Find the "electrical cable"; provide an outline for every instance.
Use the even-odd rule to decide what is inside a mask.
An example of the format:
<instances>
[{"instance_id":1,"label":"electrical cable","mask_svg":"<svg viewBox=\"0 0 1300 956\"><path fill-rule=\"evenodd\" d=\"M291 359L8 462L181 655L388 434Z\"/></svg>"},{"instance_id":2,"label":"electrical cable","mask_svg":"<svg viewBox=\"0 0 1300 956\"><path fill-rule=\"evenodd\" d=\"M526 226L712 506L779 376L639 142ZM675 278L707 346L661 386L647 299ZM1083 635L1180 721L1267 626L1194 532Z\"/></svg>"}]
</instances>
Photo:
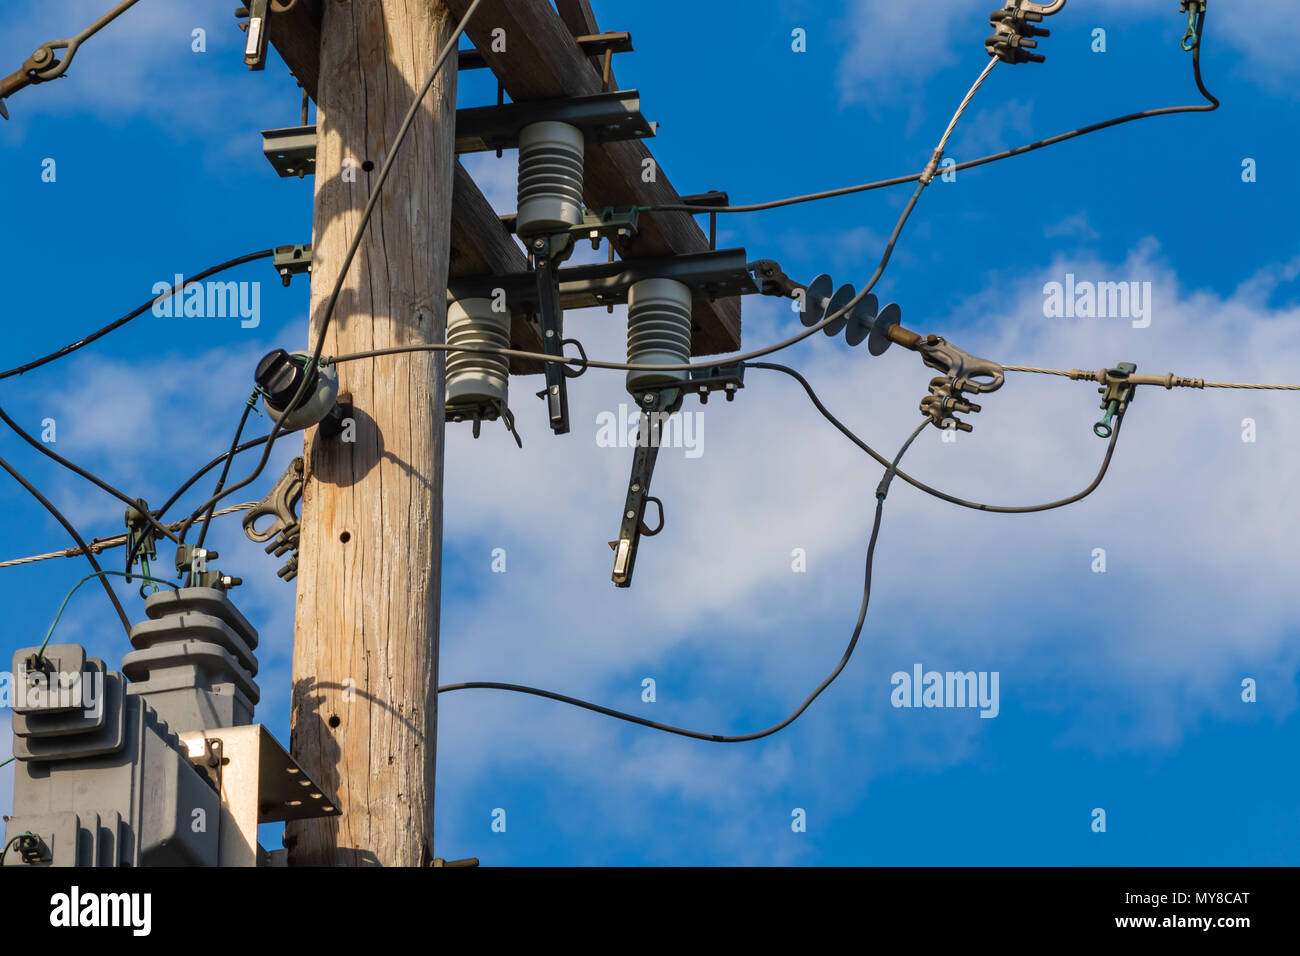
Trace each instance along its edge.
<instances>
[{"instance_id":1,"label":"electrical cable","mask_svg":"<svg viewBox=\"0 0 1300 956\"><path fill-rule=\"evenodd\" d=\"M1194 112L1211 112L1219 108L1220 102L1204 85L1200 65L1200 45L1199 41L1192 52L1194 77L1198 90L1209 103L1151 109L1128 114L1015 148L988 155L953 166L951 172L964 171L1051 146L1082 136L1138 120ZM682 203L663 204L641 207L645 212L684 212L694 214L721 214L757 212L866 192L918 181L922 174L913 174L771 201L744 205L722 206L699 206ZM1198 39L1203 29L1204 15L1202 11L1197 32Z\"/></svg>"},{"instance_id":2,"label":"electrical cable","mask_svg":"<svg viewBox=\"0 0 1300 956\"><path fill-rule=\"evenodd\" d=\"M216 466L231 460L237 455L267 442L270 436L266 435L246 442L214 458L185 481L155 513L161 519L186 491ZM143 536L137 541L134 549L128 553L128 566L134 562L136 552L144 543ZM247 510L243 505L211 512L213 517L231 513L237 510ZM179 530L185 526L185 520L167 525L173 530Z\"/></svg>"},{"instance_id":3,"label":"electrical cable","mask_svg":"<svg viewBox=\"0 0 1300 956\"><path fill-rule=\"evenodd\" d=\"M71 548L14 559L0 561L0 569L25 565L60 558L70 558L79 556L84 553L79 547ZM89 553L98 555L109 549L126 545L129 535L120 534L112 537L92 539L88 546ZM215 511L212 516L216 518L249 510L257 504L256 502L246 502L244 503ZM167 526L173 530L179 529L183 521L176 521Z\"/></svg>"},{"instance_id":4,"label":"electrical cable","mask_svg":"<svg viewBox=\"0 0 1300 956\"><path fill-rule=\"evenodd\" d=\"M150 299L131 312L85 337L45 356L0 373L0 380L25 373L61 358L78 350L151 310L155 304L162 302L193 284L243 264L274 256L274 250L269 249L238 257L207 269L173 286L168 292Z\"/></svg>"},{"instance_id":5,"label":"electrical cable","mask_svg":"<svg viewBox=\"0 0 1300 956\"><path fill-rule=\"evenodd\" d=\"M1140 381L1136 384L1160 386L1170 389L1177 387L1186 387L1198 389L1273 390L1286 391L1300 391L1300 385L1290 384L1270 384L1214 382L1173 376L1172 373L1158 381ZM1097 381L1095 377L1097 373L1085 372L1076 369L1067 371L1058 369L1021 366L1002 366L1003 371L1039 374L1064 377L1074 380Z\"/></svg>"},{"instance_id":6,"label":"electrical cable","mask_svg":"<svg viewBox=\"0 0 1300 956\"><path fill-rule=\"evenodd\" d=\"M117 576L133 580L137 578L156 586L163 585L178 590L177 586L173 583L146 575L137 573L128 576L125 572L120 572L112 570L100 570L79 580L68 593L60 605L46 633L45 637L36 654L37 659L43 659L44 653L50 642L54 632L69 602L81 585L94 578L102 579L106 576Z\"/></svg>"},{"instance_id":7,"label":"electrical cable","mask_svg":"<svg viewBox=\"0 0 1300 956\"><path fill-rule=\"evenodd\" d=\"M552 356L547 359L584 368L636 371L688 371L714 368L718 365L745 362L788 348L832 324L848 313L871 292L886 270L902 232L922 193L932 180L947 142L973 98L999 61L993 59L980 74L961 101L924 171L916 177L919 184L896 222L876 270L863 288L841 308L785 340L760 349L703 362L654 365L644 364L602 362L580 358L563 358ZM447 351L447 345L422 345L418 346L404 346L353 353L331 358L327 362L334 363L415 351ZM465 352L483 352L527 358L533 354L511 350L487 349L460 349ZM314 359L320 360L319 352Z\"/></svg>"},{"instance_id":8,"label":"electrical cable","mask_svg":"<svg viewBox=\"0 0 1300 956\"><path fill-rule=\"evenodd\" d=\"M137 502L113 486L83 468L55 453L24 430L0 407L0 419L26 442L44 455L123 502L129 507L136 507ZM155 529L173 541L177 540L176 535L162 526L154 515L145 510L144 516Z\"/></svg>"},{"instance_id":9,"label":"electrical cable","mask_svg":"<svg viewBox=\"0 0 1300 956\"><path fill-rule=\"evenodd\" d=\"M1093 481L1083 490L1069 497L1041 505L1027 506L1002 506L979 503L956 497L935 489L898 469L897 476L919 490L934 497L965 508L992 513L1011 514L1034 513L1057 509L1077 502L1088 496L1098 488L1108 473L1124 417L1120 415L1111 434L1101 466ZM749 367L783 372L799 382L818 411L851 442L882 465L888 466L888 460L883 457L832 414L822 402L806 378L794 369L774 363L745 363Z\"/></svg>"},{"instance_id":10,"label":"electrical cable","mask_svg":"<svg viewBox=\"0 0 1300 956\"><path fill-rule=\"evenodd\" d=\"M0 456L0 467L6 471L22 486L45 507L48 512L62 525L85 555L94 570L101 573L103 570L77 530L59 510L34 486L4 458ZM116 594L106 580L100 580L108 597L128 634L131 628L131 623Z\"/></svg>"},{"instance_id":11,"label":"electrical cable","mask_svg":"<svg viewBox=\"0 0 1300 956\"><path fill-rule=\"evenodd\" d=\"M259 393L255 390L247 401L243 412L240 418L229 453L225 457L225 463L213 493L215 497L221 492L235 456L243 430L247 422L249 415L253 410ZM209 508L204 517L196 544L198 548L202 549L215 508L215 504Z\"/></svg>"},{"instance_id":12,"label":"electrical cable","mask_svg":"<svg viewBox=\"0 0 1300 956\"><path fill-rule=\"evenodd\" d=\"M30 837L36 837L37 835L30 832L16 835L7 842L0 851L0 867L4 866L4 861L9 850L22 839ZM0 763L0 767L3 767L14 760L14 757L11 757Z\"/></svg>"},{"instance_id":13,"label":"electrical cable","mask_svg":"<svg viewBox=\"0 0 1300 956\"><path fill-rule=\"evenodd\" d=\"M313 370L319 361L342 287L357 253L386 181L423 101L440 74L447 58L457 47L461 37L483 0L473 0L437 57L423 85L414 97L377 176L375 185L364 208L360 222L341 265L323 311L316 343L308 368ZM288 412L297 408L311 386L313 375L305 374L295 394L285 406L286 414L275 421L258 464L250 475L213 496L191 515L180 531L178 541L183 543L189 528L197 516L235 492L253 482L264 470Z\"/></svg>"},{"instance_id":14,"label":"electrical cable","mask_svg":"<svg viewBox=\"0 0 1300 956\"><path fill-rule=\"evenodd\" d=\"M523 685L495 682L469 682L446 685L438 688L439 694L468 689L493 689L541 697L595 712L610 717L675 735L717 743L737 743L754 741L775 734L797 720L846 667L858 643L865 621L870 599L875 549L880 529L885 499L888 493L889 483L908 448L930 423L928 418L916 428L900 449L877 489L877 503L866 555L863 594L857 620L849 642L839 662L830 673L799 706L794 712L778 723L762 731L740 735L725 735L704 733L658 722L551 691Z\"/></svg>"}]
</instances>

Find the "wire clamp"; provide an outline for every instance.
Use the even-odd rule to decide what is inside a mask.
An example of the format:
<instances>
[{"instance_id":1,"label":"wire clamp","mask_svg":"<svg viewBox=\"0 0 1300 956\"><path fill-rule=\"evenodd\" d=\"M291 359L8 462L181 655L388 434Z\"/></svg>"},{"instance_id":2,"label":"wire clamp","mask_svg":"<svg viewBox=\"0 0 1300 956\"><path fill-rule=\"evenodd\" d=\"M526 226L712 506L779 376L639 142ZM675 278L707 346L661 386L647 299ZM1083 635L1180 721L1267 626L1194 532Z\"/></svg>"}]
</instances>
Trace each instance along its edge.
<instances>
[{"instance_id":1,"label":"wire clamp","mask_svg":"<svg viewBox=\"0 0 1300 956\"><path fill-rule=\"evenodd\" d=\"M295 580L298 569L298 551L300 539L300 520L296 510L302 498L304 482L304 460L300 457L294 459L266 497L246 513L242 523L245 534L252 541L266 544L265 551L276 557L290 556L289 560L276 574L286 582ZM272 515L275 520L260 531L254 527L258 519Z\"/></svg>"},{"instance_id":2,"label":"wire clamp","mask_svg":"<svg viewBox=\"0 0 1300 956\"><path fill-rule=\"evenodd\" d=\"M1045 57L1031 51L1037 48L1037 38L1050 36L1050 31L1033 25L1042 22L1044 17L1057 13L1065 6L1066 0L1055 0L1047 4L1034 3L1029 0L1006 0L1005 6L990 15L989 22L995 29L995 34L987 38L985 44L988 55L1012 64L1028 62L1039 63L1045 62Z\"/></svg>"},{"instance_id":3,"label":"wire clamp","mask_svg":"<svg viewBox=\"0 0 1300 956\"><path fill-rule=\"evenodd\" d=\"M1136 385L1129 379L1137 370L1136 364L1124 362L1112 369L1106 370L1104 383L1098 391L1103 395L1101 407L1105 412L1103 419L1094 425L1094 432L1099 438L1108 439L1113 434L1112 421L1123 416L1134 395Z\"/></svg>"},{"instance_id":4,"label":"wire clamp","mask_svg":"<svg viewBox=\"0 0 1300 956\"><path fill-rule=\"evenodd\" d=\"M157 533L153 528L148 517L150 513L147 503L142 499L137 499L134 505L125 510L125 524L127 529L125 579L129 584L132 580L132 569L135 559L139 560L143 578L147 580L152 577L149 561L157 557L156 544ZM140 586L141 596L145 596L146 583ZM157 585L153 585L154 593L158 590Z\"/></svg>"},{"instance_id":5,"label":"wire clamp","mask_svg":"<svg viewBox=\"0 0 1300 956\"><path fill-rule=\"evenodd\" d=\"M1191 52L1199 46L1201 38L1201 29L1207 4L1206 0L1180 0L1180 12L1186 12L1188 17L1186 33L1181 43L1181 49L1186 52Z\"/></svg>"},{"instance_id":6,"label":"wire clamp","mask_svg":"<svg viewBox=\"0 0 1300 956\"><path fill-rule=\"evenodd\" d=\"M965 393L979 394L994 392L1001 388L1005 380L1004 368L996 363L973 356L936 335L930 335L916 343L916 350L921 353L924 364L942 372L943 376L932 379L929 385L930 395L922 400L920 409L937 428L971 432L974 426L955 418L959 414L971 414L980 412L982 407L967 400Z\"/></svg>"}]
</instances>

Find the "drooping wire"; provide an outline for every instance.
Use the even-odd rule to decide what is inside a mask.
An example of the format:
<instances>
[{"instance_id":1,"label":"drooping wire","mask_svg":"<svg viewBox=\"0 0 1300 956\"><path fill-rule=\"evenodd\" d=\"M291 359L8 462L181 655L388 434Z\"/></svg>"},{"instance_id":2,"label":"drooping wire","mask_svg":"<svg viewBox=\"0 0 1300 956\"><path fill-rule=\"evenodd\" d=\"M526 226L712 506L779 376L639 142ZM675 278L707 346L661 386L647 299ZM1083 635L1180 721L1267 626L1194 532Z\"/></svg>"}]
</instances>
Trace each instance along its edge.
<instances>
[{"instance_id":1,"label":"drooping wire","mask_svg":"<svg viewBox=\"0 0 1300 956\"><path fill-rule=\"evenodd\" d=\"M129 507L136 507L137 502L115 487L92 473L57 454L24 430L0 407L0 420L12 430L28 444L47 457L125 503ZM143 515L156 530L173 541L177 540L176 535L162 525L154 515L144 510Z\"/></svg>"},{"instance_id":2,"label":"drooping wire","mask_svg":"<svg viewBox=\"0 0 1300 956\"><path fill-rule=\"evenodd\" d=\"M1083 490L1066 498L1040 505L1026 506L1004 506L984 504L956 497L934 488L898 469L896 476L928 495L965 508L992 513L1017 514L1034 513L1057 509L1077 502L1089 496L1099 487L1108 472L1124 417L1120 415L1112 432L1100 469L1091 483ZM747 367L759 368L781 372L795 379L802 386L818 412L857 447L881 464L887 466L889 462L839 420L822 402L806 378L793 368L773 363L746 363Z\"/></svg>"},{"instance_id":3,"label":"drooping wire","mask_svg":"<svg viewBox=\"0 0 1300 956\"><path fill-rule=\"evenodd\" d=\"M268 249L238 257L207 269L174 285L169 291L151 299L122 317L81 339L45 356L0 373L0 380L25 373L68 355L95 341L149 311L157 304L175 295L191 285L210 277L249 262L272 257L275 250Z\"/></svg>"},{"instance_id":4,"label":"drooping wire","mask_svg":"<svg viewBox=\"0 0 1300 956\"><path fill-rule=\"evenodd\" d=\"M269 434L246 442L214 458L187 479L155 513L160 520L179 499L187 491L205 475L223 462L230 462L236 455L268 442ZM133 562L136 552L144 542L143 536L137 538L135 545L128 555L128 566ZM224 509L210 512L213 517L229 513L233 510L246 510L241 506L235 509ZM170 529L179 531L185 524L184 520L169 525Z\"/></svg>"},{"instance_id":5,"label":"drooping wire","mask_svg":"<svg viewBox=\"0 0 1300 956\"><path fill-rule=\"evenodd\" d=\"M1199 112L1211 112L1219 108L1221 102L1205 87L1200 66L1200 42L1205 16L1203 11L1197 31L1198 43L1192 51L1193 73L1198 91L1209 103L1143 110L1079 128L1065 133L961 163L951 167L954 172L975 168L1062 143L1072 139L1135 121L1162 116ZM682 203L670 203L641 207L645 212L682 212L696 214L752 213L872 191L918 181L923 174L918 173L770 201L743 205L717 206L699 206Z\"/></svg>"},{"instance_id":6,"label":"drooping wire","mask_svg":"<svg viewBox=\"0 0 1300 956\"><path fill-rule=\"evenodd\" d=\"M85 555L95 572L103 574L103 570L78 531L59 510L33 485L5 459L0 456L0 467L6 471L26 490L41 503L50 514L62 525ZM116 594L106 580L101 577L101 582L108 597L128 634L131 628L131 623Z\"/></svg>"},{"instance_id":7,"label":"drooping wire","mask_svg":"<svg viewBox=\"0 0 1300 956\"><path fill-rule=\"evenodd\" d=\"M230 450L225 457L225 463L213 493L214 498L220 494L233 462L242 434L250 413L254 410L258 392L254 391L247 400L239 421ZM197 548L202 548L204 543L215 508L215 503L205 513L196 544Z\"/></svg>"},{"instance_id":8,"label":"drooping wire","mask_svg":"<svg viewBox=\"0 0 1300 956\"><path fill-rule=\"evenodd\" d=\"M111 570L99 570L78 581L66 595L47 630L45 637L37 652L37 658L42 660L45 651L51 640L54 632L69 602L81 585L94 578L102 578L109 576L128 577L127 573ZM146 583L171 587L175 590L177 586L173 583L142 574L136 573L129 576L131 580L138 578Z\"/></svg>"},{"instance_id":9,"label":"drooping wire","mask_svg":"<svg viewBox=\"0 0 1300 956\"><path fill-rule=\"evenodd\" d=\"M850 639L840 660L828 675L788 717L764 730L742 735L709 734L659 722L551 691L530 686L496 682L469 682L445 685L438 688L438 694L471 689L487 689L507 691L545 698L670 734L717 743L737 743L754 741L777 733L797 720L846 667L856 648L865 622L870 600L875 550L882 520L884 502L888 493L889 483L905 453L919 435L930 423L927 418L913 431L889 466L877 490L877 503L866 555L863 592L858 616Z\"/></svg>"},{"instance_id":10,"label":"drooping wire","mask_svg":"<svg viewBox=\"0 0 1300 956\"><path fill-rule=\"evenodd\" d=\"M323 311L316 343L307 370L312 371L320 361L327 335L342 288L357 253L386 181L425 97L436 81L449 55L457 48L459 40L483 1L473 0L437 57L423 85L413 98L385 159L378 172L375 183L362 214L361 219L341 265ZM207 500L189 517L179 533L179 542L184 542L188 529L197 517L227 497L256 480L266 466L277 438L281 433L286 414L275 421L260 459L252 473ZM306 374L294 395L284 408L294 410L305 396L312 381L312 375Z\"/></svg>"}]
</instances>

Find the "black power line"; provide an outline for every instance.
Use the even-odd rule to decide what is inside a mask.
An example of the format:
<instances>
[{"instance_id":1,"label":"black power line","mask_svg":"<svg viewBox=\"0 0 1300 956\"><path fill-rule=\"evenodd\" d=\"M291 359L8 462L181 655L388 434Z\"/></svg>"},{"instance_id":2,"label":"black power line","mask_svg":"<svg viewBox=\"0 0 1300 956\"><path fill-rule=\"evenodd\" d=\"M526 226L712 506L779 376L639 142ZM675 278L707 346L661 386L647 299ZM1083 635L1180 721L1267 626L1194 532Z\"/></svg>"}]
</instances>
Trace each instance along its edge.
<instances>
[{"instance_id":1,"label":"black power line","mask_svg":"<svg viewBox=\"0 0 1300 956\"><path fill-rule=\"evenodd\" d=\"M238 257L207 269L175 285L167 292L151 299L122 317L85 337L45 356L0 373L0 380L22 374L64 357L82 348L151 310L154 305L182 291L189 286L212 276L249 262L272 257L275 251L269 249Z\"/></svg>"},{"instance_id":2,"label":"black power line","mask_svg":"<svg viewBox=\"0 0 1300 956\"><path fill-rule=\"evenodd\" d=\"M1208 102L1204 104L1148 109L1079 128L1072 131L954 165L950 171L964 171L1058 144L1082 136L1135 121L1161 116L1200 112L1211 112L1219 108L1221 102L1205 87L1200 66L1200 43L1205 15L1202 10L1197 27L1198 41L1192 52L1193 75L1198 91ZM923 175L919 173L754 204L723 206L700 206L683 203L673 203L643 207L644 211L722 214L757 212L877 190L920 180Z\"/></svg>"},{"instance_id":3,"label":"black power line","mask_svg":"<svg viewBox=\"0 0 1300 956\"><path fill-rule=\"evenodd\" d=\"M658 722L551 691L529 686L495 682L467 682L438 687L439 694L468 689L493 689L541 697L595 712L606 716L675 735L717 743L737 743L754 741L777 733L797 720L846 667L856 648L864 625L870 601L875 549L881 524L884 503L890 482L904 454L924 429L932 423L927 419L913 431L890 464L877 490L877 504L866 554L863 591L859 613L850 639L840 660L830 673L794 711L783 720L761 731L740 735L709 734Z\"/></svg>"},{"instance_id":4,"label":"black power line","mask_svg":"<svg viewBox=\"0 0 1300 956\"><path fill-rule=\"evenodd\" d=\"M4 410L0 407L0 419L20 437L35 449L64 467L122 501L129 507L137 507L137 501L97 476L54 452L43 443L37 440L18 425ZM154 528L164 536L176 542L177 536L161 524L155 516L145 509L142 514Z\"/></svg>"},{"instance_id":5,"label":"black power line","mask_svg":"<svg viewBox=\"0 0 1300 956\"><path fill-rule=\"evenodd\" d=\"M935 489L898 469L897 476L922 492L950 503L966 508L993 513L1010 514L1036 513L1060 508L1077 502L1088 496L1100 486L1110 466L1123 420L1121 415L1116 421L1100 469L1091 483L1083 490L1066 498L1040 505L1026 506L1003 506L984 504L956 497ZM815 407L832 425L861 450L883 465L888 465L888 461L860 438L829 411L805 377L794 369L774 363L745 363L749 367L778 371L795 379L802 386Z\"/></svg>"},{"instance_id":6,"label":"black power line","mask_svg":"<svg viewBox=\"0 0 1300 956\"><path fill-rule=\"evenodd\" d=\"M103 570L81 535L62 513L33 485L6 460L0 456L0 467L6 471L26 490L41 503L50 514L61 524L84 554L99 578L107 595L129 636L131 623L116 594L106 580Z\"/></svg>"}]
</instances>

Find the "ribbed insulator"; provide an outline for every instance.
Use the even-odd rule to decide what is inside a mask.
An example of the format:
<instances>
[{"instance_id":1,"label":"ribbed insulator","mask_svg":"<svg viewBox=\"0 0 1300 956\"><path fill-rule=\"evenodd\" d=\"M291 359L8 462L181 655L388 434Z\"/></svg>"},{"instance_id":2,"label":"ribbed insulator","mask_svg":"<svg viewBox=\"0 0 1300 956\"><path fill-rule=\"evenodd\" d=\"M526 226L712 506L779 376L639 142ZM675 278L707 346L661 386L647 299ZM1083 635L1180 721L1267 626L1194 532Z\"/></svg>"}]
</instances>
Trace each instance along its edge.
<instances>
[{"instance_id":1,"label":"ribbed insulator","mask_svg":"<svg viewBox=\"0 0 1300 956\"><path fill-rule=\"evenodd\" d=\"M652 364L667 365L688 363L690 359L692 323L691 312L692 296L690 287L671 279L648 279L636 283L629 289L628 310L628 364ZM690 376L688 371L651 371L628 371L627 388L633 395L685 381Z\"/></svg>"},{"instance_id":2,"label":"ribbed insulator","mask_svg":"<svg viewBox=\"0 0 1300 956\"><path fill-rule=\"evenodd\" d=\"M565 231L569 226L583 223L583 172L585 137L580 129L564 123L547 121L531 124L521 131L518 170L518 207L516 229L517 234L524 237Z\"/></svg>"},{"instance_id":3,"label":"ribbed insulator","mask_svg":"<svg viewBox=\"0 0 1300 956\"><path fill-rule=\"evenodd\" d=\"M506 356L449 350L446 362L446 401L448 405L462 403L484 404L489 403L507 404L509 367ZM448 308L447 339L448 345L466 348L510 348L510 313L492 311L492 300L483 297L454 301Z\"/></svg>"}]
</instances>

